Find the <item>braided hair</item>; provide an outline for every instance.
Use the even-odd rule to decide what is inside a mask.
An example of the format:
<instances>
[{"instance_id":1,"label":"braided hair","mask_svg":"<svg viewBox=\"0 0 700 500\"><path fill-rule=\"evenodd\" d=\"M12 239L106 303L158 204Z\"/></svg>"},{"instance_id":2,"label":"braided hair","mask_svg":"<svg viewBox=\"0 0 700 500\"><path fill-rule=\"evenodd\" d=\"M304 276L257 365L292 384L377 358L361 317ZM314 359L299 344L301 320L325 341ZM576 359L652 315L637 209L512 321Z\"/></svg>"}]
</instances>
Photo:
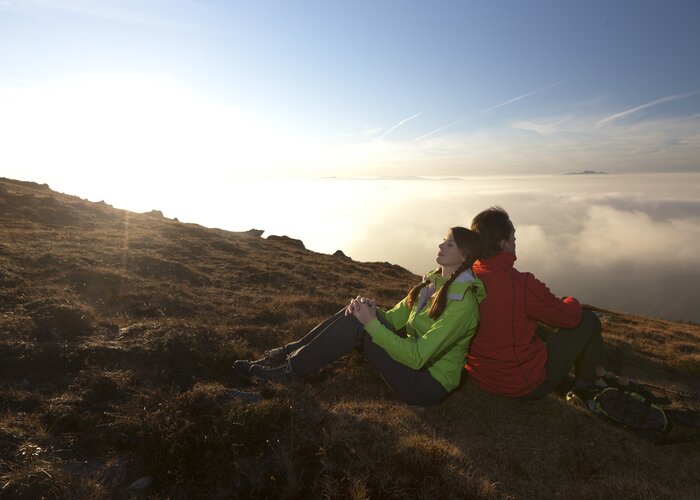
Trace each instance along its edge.
<instances>
[{"instance_id":1,"label":"braided hair","mask_svg":"<svg viewBox=\"0 0 700 500\"><path fill-rule=\"evenodd\" d=\"M471 268L475 260L479 259L482 249L482 242L480 236L475 232L462 227L452 227L450 232L459 249L466 258L462 263L450 276L433 297L432 303L429 312L429 316L433 319L438 319L444 311L446 307L448 290L451 285L458 276L465 271ZM412 308L419 295L420 291L430 283L427 279L410 290L406 303L408 309Z\"/></svg>"}]
</instances>

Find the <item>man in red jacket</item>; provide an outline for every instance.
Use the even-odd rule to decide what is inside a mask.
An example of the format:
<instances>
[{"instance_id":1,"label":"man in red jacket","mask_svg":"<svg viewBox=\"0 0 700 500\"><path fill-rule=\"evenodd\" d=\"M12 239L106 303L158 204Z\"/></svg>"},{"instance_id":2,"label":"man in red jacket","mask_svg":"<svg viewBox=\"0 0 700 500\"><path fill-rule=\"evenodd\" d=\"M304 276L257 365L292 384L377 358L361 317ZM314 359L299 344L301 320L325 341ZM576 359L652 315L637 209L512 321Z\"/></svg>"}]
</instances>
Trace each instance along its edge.
<instances>
[{"instance_id":1,"label":"man in red jacket","mask_svg":"<svg viewBox=\"0 0 700 500\"><path fill-rule=\"evenodd\" d=\"M486 284L487 296L480 305L480 326L471 344L466 368L479 386L495 394L526 399L537 399L560 385L573 366L575 370L577 388L593 385L605 374L603 345L600 322L594 312L582 310L580 303L574 297L556 298L547 287L530 273L521 273L513 267L515 260L515 229L506 211L499 207L493 207L478 214L472 221L471 229L482 236L484 248L483 257L474 264L474 272ZM536 333L538 321L559 329L544 342Z\"/></svg>"}]
</instances>

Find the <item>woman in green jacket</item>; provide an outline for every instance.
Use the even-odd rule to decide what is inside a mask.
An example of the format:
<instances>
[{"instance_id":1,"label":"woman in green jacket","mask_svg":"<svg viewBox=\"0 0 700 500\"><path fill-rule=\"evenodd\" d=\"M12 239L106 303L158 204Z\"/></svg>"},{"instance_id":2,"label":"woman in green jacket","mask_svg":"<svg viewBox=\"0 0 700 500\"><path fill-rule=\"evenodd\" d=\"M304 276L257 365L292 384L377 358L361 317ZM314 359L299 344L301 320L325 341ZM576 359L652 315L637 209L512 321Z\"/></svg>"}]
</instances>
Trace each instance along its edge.
<instances>
[{"instance_id":1,"label":"woman in green jacket","mask_svg":"<svg viewBox=\"0 0 700 500\"><path fill-rule=\"evenodd\" d=\"M357 347L361 347L366 358L401 400L411 405L426 406L439 403L459 385L466 352L478 326L479 314L478 304L486 296L483 283L472 274L471 266L481 253L481 240L477 234L463 227L452 227L440 245L436 260L441 267L427 274L422 283L414 287L405 298L389 311L378 309L373 300L361 297L351 300L348 306L316 327L300 340L267 352L264 358L255 362L240 360L234 363L235 372L245 377L254 376L270 380L308 376ZM405 335L396 333L405 328Z\"/></svg>"}]
</instances>

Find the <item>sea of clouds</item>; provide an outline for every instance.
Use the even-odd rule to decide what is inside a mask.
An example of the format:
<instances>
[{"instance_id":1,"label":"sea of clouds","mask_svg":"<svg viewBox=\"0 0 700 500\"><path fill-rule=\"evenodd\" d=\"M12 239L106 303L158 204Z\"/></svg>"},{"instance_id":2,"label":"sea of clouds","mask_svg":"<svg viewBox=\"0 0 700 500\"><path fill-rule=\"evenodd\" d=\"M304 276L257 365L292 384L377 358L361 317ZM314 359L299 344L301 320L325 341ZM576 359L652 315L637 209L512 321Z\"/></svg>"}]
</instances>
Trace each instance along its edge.
<instances>
[{"instance_id":1,"label":"sea of clouds","mask_svg":"<svg viewBox=\"0 0 700 500\"><path fill-rule=\"evenodd\" d=\"M516 227L518 270L532 272L558 295L574 295L584 302L600 307L677 320L700 322L700 192L699 174L585 175L481 179L465 179L446 181L414 181L417 185L407 197L398 196L364 228L362 235L347 247L349 255L362 260L387 260L398 263L417 273L430 267L444 228L451 225L469 226L472 216L491 205L500 205L508 211Z\"/></svg>"}]
</instances>

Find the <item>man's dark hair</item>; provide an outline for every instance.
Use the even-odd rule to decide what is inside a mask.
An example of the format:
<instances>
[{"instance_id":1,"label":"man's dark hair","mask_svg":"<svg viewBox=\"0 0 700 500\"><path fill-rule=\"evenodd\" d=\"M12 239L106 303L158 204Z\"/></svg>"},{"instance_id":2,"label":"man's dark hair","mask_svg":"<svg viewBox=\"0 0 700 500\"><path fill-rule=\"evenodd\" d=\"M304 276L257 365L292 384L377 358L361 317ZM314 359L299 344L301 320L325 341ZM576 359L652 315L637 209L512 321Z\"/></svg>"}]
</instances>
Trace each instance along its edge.
<instances>
[{"instance_id":1,"label":"man's dark hair","mask_svg":"<svg viewBox=\"0 0 700 500\"><path fill-rule=\"evenodd\" d=\"M471 224L471 230L477 232L482 237L483 247L481 258L489 258L501 252L500 242L505 239L509 238L514 228L507 212L501 206L493 206L488 209L483 211L474 217Z\"/></svg>"}]
</instances>

